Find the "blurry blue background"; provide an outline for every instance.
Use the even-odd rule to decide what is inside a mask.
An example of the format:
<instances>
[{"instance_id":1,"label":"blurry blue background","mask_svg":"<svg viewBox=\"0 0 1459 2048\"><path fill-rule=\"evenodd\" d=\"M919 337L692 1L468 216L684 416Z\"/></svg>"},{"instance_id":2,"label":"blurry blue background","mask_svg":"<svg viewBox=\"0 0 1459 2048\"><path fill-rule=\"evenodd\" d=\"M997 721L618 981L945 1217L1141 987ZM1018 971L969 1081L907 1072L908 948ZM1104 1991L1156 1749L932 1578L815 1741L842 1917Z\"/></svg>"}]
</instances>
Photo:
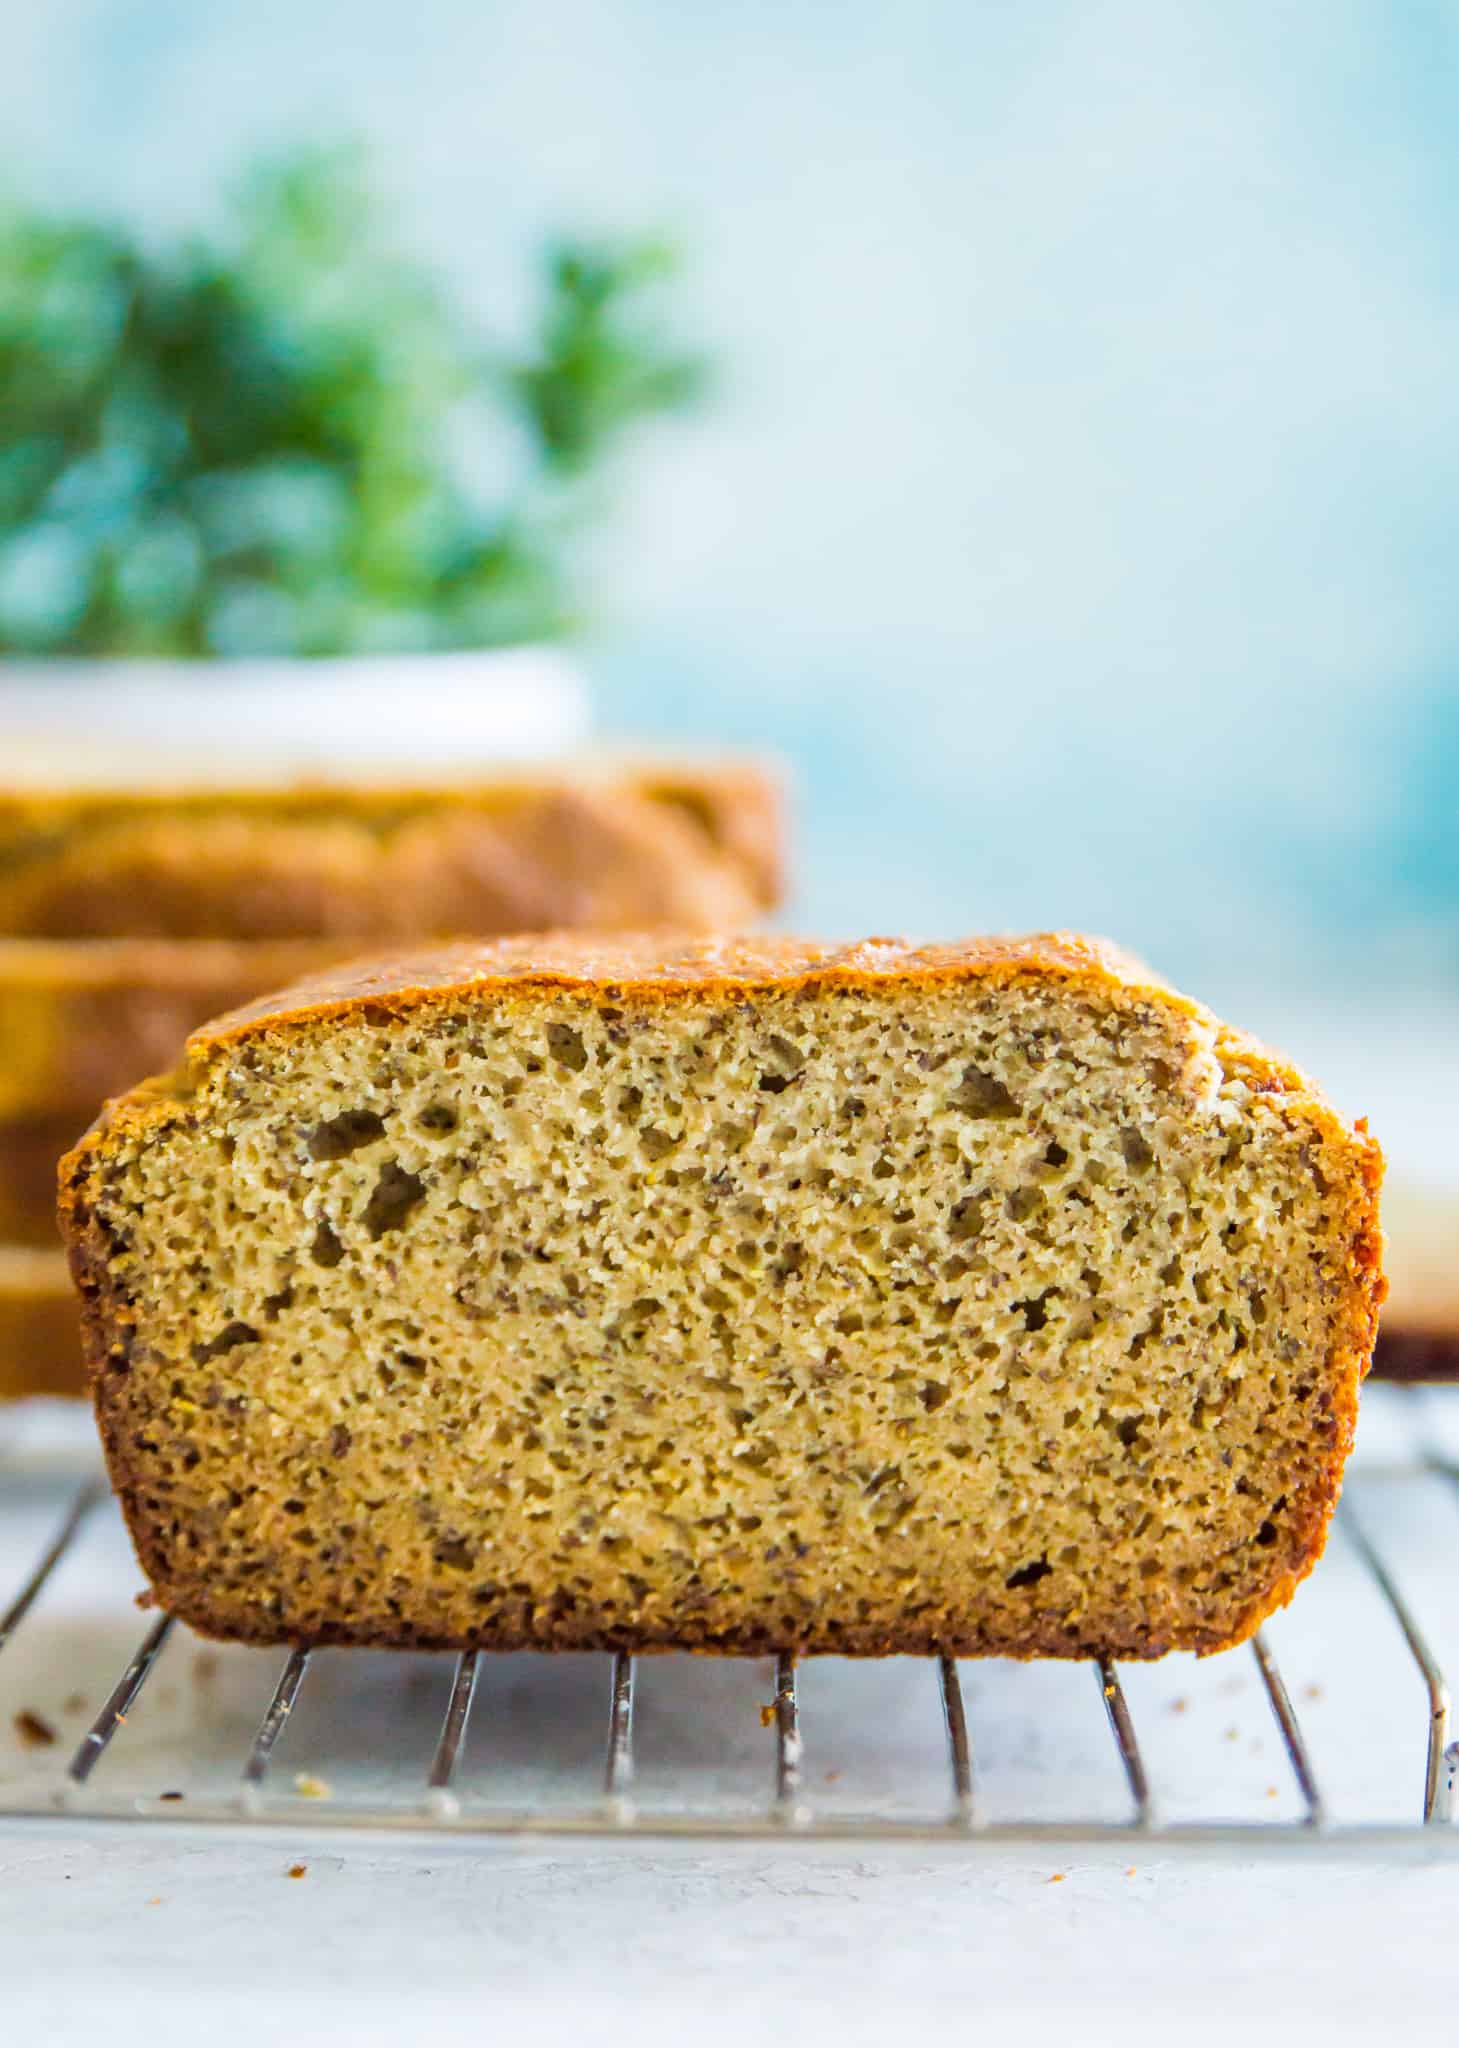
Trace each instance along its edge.
<instances>
[{"instance_id":1,"label":"blurry blue background","mask_svg":"<svg viewBox=\"0 0 1459 2048\"><path fill-rule=\"evenodd\" d=\"M164 225L206 213L239 161L261 148L353 131L371 139L407 230L493 320L510 316L528 251L551 225L667 226L690 252L690 324L722 364L715 405L652 439L597 568L606 616L590 654L608 729L780 745L793 759L803 802L797 920L834 931L1086 924L1124 938L1197 991L1318 1058L1382 979L1391 993L1387 1043L1445 1044L1459 1020L1459 598L1454 542L1459 486L1459 10L1451 5L1081 0L1081 4L683 5L674 0L359 0L338 7L291 0L56 0L7 12L0 124L7 167L40 197L110 204Z\"/></svg>"}]
</instances>

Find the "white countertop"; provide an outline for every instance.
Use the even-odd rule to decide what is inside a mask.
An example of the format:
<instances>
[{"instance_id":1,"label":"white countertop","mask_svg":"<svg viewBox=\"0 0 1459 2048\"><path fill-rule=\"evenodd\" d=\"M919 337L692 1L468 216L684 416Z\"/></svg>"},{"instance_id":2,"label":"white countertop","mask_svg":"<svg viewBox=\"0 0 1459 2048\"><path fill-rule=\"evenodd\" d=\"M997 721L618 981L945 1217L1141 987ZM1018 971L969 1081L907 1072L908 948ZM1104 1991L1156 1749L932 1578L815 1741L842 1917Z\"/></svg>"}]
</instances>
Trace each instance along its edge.
<instances>
[{"instance_id":1,"label":"white countertop","mask_svg":"<svg viewBox=\"0 0 1459 2048\"><path fill-rule=\"evenodd\" d=\"M1180 1859L1109 1856L814 1854L790 1844L780 1851L428 1851L289 1844L197 1846L12 1829L0 1833L1 1950L8 2039L124 2047L345 2040L363 2047L473 2042L722 2043L792 2037L800 2043L934 2044L974 2038L1140 2044L1452 2042L1458 2022L1454 1930L1459 1921L1459 1867L1193 1865Z\"/></svg>"}]
</instances>

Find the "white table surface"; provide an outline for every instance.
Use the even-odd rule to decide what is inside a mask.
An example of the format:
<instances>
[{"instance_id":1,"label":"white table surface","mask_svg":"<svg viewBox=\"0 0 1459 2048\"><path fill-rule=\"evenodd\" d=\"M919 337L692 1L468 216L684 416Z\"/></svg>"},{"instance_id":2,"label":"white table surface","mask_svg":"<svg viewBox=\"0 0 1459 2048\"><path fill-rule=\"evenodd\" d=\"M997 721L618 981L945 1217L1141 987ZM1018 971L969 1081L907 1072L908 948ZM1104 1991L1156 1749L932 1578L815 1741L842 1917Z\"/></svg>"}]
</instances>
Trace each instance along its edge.
<instances>
[{"instance_id":1,"label":"white table surface","mask_svg":"<svg viewBox=\"0 0 1459 2048\"><path fill-rule=\"evenodd\" d=\"M222 1848L155 1839L134 1843L11 1827L0 1834L0 1962L7 2040L138 2044L345 2041L356 2043L763 2041L768 2033L808 2044L967 2040L1004 2027L1017 2042L1453 2042L1459 2027L1459 1867L1203 1865L1152 1856L1128 1875L1125 1855L940 1854L626 1850L525 1852L496 1848L428 1852L296 1841Z\"/></svg>"}]
</instances>

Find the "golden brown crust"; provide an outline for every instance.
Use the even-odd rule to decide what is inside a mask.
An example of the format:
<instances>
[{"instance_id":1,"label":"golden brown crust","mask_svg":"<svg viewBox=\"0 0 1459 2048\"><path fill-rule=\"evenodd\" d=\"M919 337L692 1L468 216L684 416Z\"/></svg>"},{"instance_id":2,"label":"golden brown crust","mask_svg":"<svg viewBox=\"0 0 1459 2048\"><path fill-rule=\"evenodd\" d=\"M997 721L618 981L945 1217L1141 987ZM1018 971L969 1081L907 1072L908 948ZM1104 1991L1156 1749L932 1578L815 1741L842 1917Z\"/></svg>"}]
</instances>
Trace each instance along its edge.
<instances>
[{"instance_id":1,"label":"golden brown crust","mask_svg":"<svg viewBox=\"0 0 1459 2048\"><path fill-rule=\"evenodd\" d=\"M246 1038L306 1029L314 1023L359 1009L390 1016L478 991L505 1000L519 993L550 989L580 991L588 1001L718 999L763 991L884 988L890 980L913 991L977 980L995 986L1023 979L1056 978L1086 990L1157 999L1182 1014L1218 1023L1202 1006L1176 992L1137 957L1104 938L1066 932L1013 936L982 936L934 946L879 935L841 947L779 934L678 935L659 930L587 934L563 929L491 940L462 940L348 960L244 1004L197 1028L186 1040L187 1060L175 1073L160 1073L105 1105L97 1130L141 1126L165 1120L179 1094L192 1094L200 1075L222 1049ZM1280 1077L1283 1087L1311 1093L1304 1076L1272 1055L1263 1055L1262 1077ZM1232 1046L1261 1055L1255 1042L1231 1033Z\"/></svg>"},{"instance_id":2,"label":"golden brown crust","mask_svg":"<svg viewBox=\"0 0 1459 2048\"><path fill-rule=\"evenodd\" d=\"M604 934L557 930L484 942L465 941L352 960L345 968L306 977L280 994L250 1004L193 1034L192 1051L254 1032L365 1006L394 1014L433 999L486 990L503 997L527 990L580 990L591 999L726 998L744 992L882 988L890 981L914 990L975 980L996 984L1024 977L1057 977L1099 989L1156 993L1192 1014L1203 1014L1134 957L1106 940L1068 933L982 937L922 947L900 938L874 937L842 947L775 934L701 938L655 930Z\"/></svg>"},{"instance_id":3,"label":"golden brown crust","mask_svg":"<svg viewBox=\"0 0 1459 2048\"><path fill-rule=\"evenodd\" d=\"M644 775L643 792L651 801L680 808L699 824L707 837L751 877L757 902L768 908L780 902L785 892L788 860L785 784L780 771L767 771L764 763L726 759L709 774L670 768L649 771Z\"/></svg>"},{"instance_id":4,"label":"golden brown crust","mask_svg":"<svg viewBox=\"0 0 1459 2048\"><path fill-rule=\"evenodd\" d=\"M1361 1384L1372 1365L1380 1311L1386 1294L1379 1201L1383 1175L1382 1153L1369 1136L1365 1118L1354 1125L1351 1156L1352 1176L1346 1189L1342 1235L1348 1244L1346 1284L1328 1365L1332 1375L1331 1426L1326 1459L1293 1509L1286 1574L1270 1599L1251 1614L1230 1641L1245 1641L1269 1614L1285 1606L1321 1556L1342 1487L1344 1469L1355 1439ZM1337 1138L1346 1135L1346 1128L1328 1104L1308 1087L1301 1114L1322 1137ZM1291 1071L1283 1066L1267 1085L1282 1087Z\"/></svg>"},{"instance_id":5,"label":"golden brown crust","mask_svg":"<svg viewBox=\"0 0 1459 2048\"><path fill-rule=\"evenodd\" d=\"M64 1253L58 1249L21 1249L0 1243L0 1403L33 1397L80 1398L87 1392L77 1304Z\"/></svg>"},{"instance_id":6,"label":"golden brown crust","mask_svg":"<svg viewBox=\"0 0 1459 2048\"><path fill-rule=\"evenodd\" d=\"M1068 933L974 940L929 948L881 938L835 948L786 937L673 942L658 933L606 938L559 935L441 948L329 972L233 1013L193 1035L189 1067L118 1102L62 1165L61 1221L81 1295L88 1369L109 1464L145 1569L165 1591L166 1605L205 1633L274 1641L266 1616L242 1626L233 1605L214 1606L207 1584L178 1575L148 1495L148 1480L116 1391L136 1320L89 1197L92 1172L163 1124L189 1114L189 1099L210 1067L256 1039L300 1034L351 1011L384 1018L484 994L505 1003L534 990L566 991L607 1007L626 999L656 1002L821 990L926 989L973 981L999 986L1027 979L1053 980L1130 1005L1153 1004L1207 1024L1227 1079L1239 1080L1315 1144L1333 1148L1345 1167L1335 1239L1343 1247L1327 1379L1326 1449L1285 1522L1279 1566L1261 1597L1233 1626L1211 1632L1194 1623L1178 1644L1137 1628L1127 1638L1086 1640L1076 1624L1035 1623L1016 1638L982 1632L974 1620L933 1616L893 1631L806 1627L797 1644L803 1650L873 1655L929 1651L1016 1656L1112 1654L1152 1658L1175 1646L1211 1653L1246 1639L1271 1612L1285 1604L1322 1551L1355 1427L1359 1383L1370 1362L1383 1289L1378 1211L1382 1158L1361 1122L1351 1131L1299 1071L1214 1019L1116 947ZM675 1623L672 1637L619 1632L603 1619L524 1610L518 1624L499 1617L479 1642L493 1648L698 1648L750 1654L784 1646L756 1629L707 1634L691 1615ZM302 1635L310 1641L460 1649L467 1641L323 1613Z\"/></svg>"},{"instance_id":7,"label":"golden brown crust","mask_svg":"<svg viewBox=\"0 0 1459 2048\"><path fill-rule=\"evenodd\" d=\"M643 767L585 762L428 787L301 786L237 790L156 788L113 792L0 789L0 931L25 936L390 939L517 931L558 923L577 927L673 923L700 929L754 917L779 896L783 858L782 799L778 775L761 763L734 762Z\"/></svg>"}]
</instances>

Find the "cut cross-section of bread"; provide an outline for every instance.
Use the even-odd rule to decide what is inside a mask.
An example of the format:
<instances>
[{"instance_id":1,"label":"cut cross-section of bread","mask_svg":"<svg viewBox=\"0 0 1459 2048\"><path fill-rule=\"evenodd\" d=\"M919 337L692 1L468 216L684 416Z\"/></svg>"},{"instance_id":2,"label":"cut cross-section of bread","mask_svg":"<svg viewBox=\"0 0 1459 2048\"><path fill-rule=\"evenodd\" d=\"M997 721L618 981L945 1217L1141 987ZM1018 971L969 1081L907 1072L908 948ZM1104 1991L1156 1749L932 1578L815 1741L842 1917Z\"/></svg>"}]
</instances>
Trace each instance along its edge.
<instances>
[{"instance_id":1,"label":"cut cross-section of bread","mask_svg":"<svg viewBox=\"0 0 1459 2048\"><path fill-rule=\"evenodd\" d=\"M1289 1594L1319 1553L1337 1493L1380 1297L1377 1150L1293 1070L1111 949L1072 937L828 949L786 940L697 944L561 937L447 951L299 986L194 1036L187 1070L125 1099L64 1165L63 1218L85 1307L89 1366L112 1475L160 1604L208 1633L260 1641L467 1645L1150 1656L1238 1641Z\"/></svg>"}]
</instances>

